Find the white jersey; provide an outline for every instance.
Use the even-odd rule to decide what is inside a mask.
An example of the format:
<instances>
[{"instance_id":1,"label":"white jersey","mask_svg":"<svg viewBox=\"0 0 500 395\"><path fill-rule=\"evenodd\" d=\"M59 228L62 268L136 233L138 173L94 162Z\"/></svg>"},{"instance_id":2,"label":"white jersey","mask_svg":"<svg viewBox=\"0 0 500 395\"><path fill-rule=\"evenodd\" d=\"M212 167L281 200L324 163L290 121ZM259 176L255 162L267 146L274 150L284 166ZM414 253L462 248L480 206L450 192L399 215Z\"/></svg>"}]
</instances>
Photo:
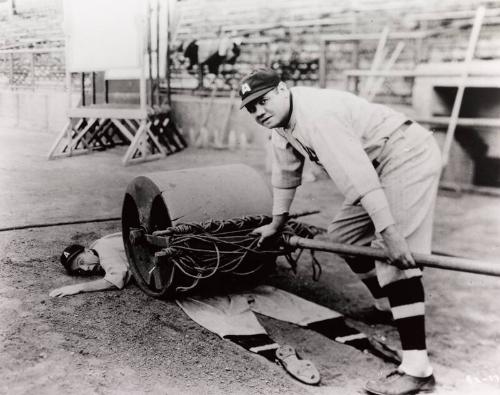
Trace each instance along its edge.
<instances>
[{"instance_id":1,"label":"white jersey","mask_svg":"<svg viewBox=\"0 0 500 395\"><path fill-rule=\"evenodd\" d=\"M370 216L378 231L394 223L376 168L377 159L389 149L391 137L407 119L404 115L383 105L374 104L347 92L330 89L321 89L306 87L291 87L293 106L292 114L288 128L275 128L272 133L273 157L273 168L272 181L273 187L280 189L296 188L301 182L301 174L305 156L322 165L345 197L347 203L354 205L361 204ZM419 145L432 135L425 130L417 129L417 135L412 140L412 145Z\"/></svg>"},{"instance_id":2,"label":"white jersey","mask_svg":"<svg viewBox=\"0 0 500 395\"><path fill-rule=\"evenodd\" d=\"M101 267L104 269L105 273L104 279L114 285L119 289L123 289L131 277L128 262L125 251L121 232L117 232L103 237L95 241L90 247L98 253Z\"/></svg>"}]
</instances>

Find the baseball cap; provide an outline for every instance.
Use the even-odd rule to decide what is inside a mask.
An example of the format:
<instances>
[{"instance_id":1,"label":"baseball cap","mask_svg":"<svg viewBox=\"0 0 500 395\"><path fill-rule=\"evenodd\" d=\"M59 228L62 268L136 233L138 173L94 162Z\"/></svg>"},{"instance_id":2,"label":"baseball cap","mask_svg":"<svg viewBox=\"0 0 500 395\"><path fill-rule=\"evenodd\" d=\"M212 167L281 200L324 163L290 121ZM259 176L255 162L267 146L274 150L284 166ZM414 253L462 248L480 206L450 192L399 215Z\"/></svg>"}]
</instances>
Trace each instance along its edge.
<instances>
[{"instance_id":1,"label":"baseball cap","mask_svg":"<svg viewBox=\"0 0 500 395\"><path fill-rule=\"evenodd\" d=\"M241 100L240 110L249 103L257 99L273 89L281 82L280 77L274 70L268 69L257 69L247 75L241 80L239 93L242 101Z\"/></svg>"},{"instance_id":2,"label":"baseball cap","mask_svg":"<svg viewBox=\"0 0 500 395\"><path fill-rule=\"evenodd\" d=\"M85 247L81 245L75 244L73 244L64 249L63 253L61 255L60 260L63 266L66 268L70 265L72 260L79 254L85 250Z\"/></svg>"}]
</instances>

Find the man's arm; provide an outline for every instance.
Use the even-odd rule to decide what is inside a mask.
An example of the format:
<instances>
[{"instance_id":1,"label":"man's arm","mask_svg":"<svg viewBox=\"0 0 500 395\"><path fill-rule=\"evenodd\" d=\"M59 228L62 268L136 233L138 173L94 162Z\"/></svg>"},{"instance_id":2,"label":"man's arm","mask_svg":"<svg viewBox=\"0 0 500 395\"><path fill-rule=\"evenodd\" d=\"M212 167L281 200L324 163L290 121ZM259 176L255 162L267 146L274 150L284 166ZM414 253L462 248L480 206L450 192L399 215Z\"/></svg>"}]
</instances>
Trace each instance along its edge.
<instances>
[{"instance_id":1,"label":"man's arm","mask_svg":"<svg viewBox=\"0 0 500 395\"><path fill-rule=\"evenodd\" d=\"M276 235L287 221L288 217L288 213L283 213L285 214L273 215L273 219L271 223L260 227L254 230L252 233L260 236L257 245L258 249L268 239L269 239Z\"/></svg>"},{"instance_id":2,"label":"man's arm","mask_svg":"<svg viewBox=\"0 0 500 395\"><path fill-rule=\"evenodd\" d=\"M96 280L82 283L65 286L52 290L49 294L50 297L62 297L76 294L81 293L89 292L100 291L111 289L117 289L117 287L108 281L103 279Z\"/></svg>"},{"instance_id":3,"label":"man's arm","mask_svg":"<svg viewBox=\"0 0 500 395\"><path fill-rule=\"evenodd\" d=\"M273 217L271 223L260 227L254 230L253 233L260 235L257 247L261 247L265 240L272 237L281 230L287 221L290 208L295 195L296 188L290 188L286 189L278 188L273 188L273 202L272 213Z\"/></svg>"},{"instance_id":4,"label":"man's arm","mask_svg":"<svg viewBox=\"0 0 500 395\"><path fill-rule=\"evenodd\" d=\"M390 225L380 232L387 248L388 258L387 262L402 269L406 269L416 267L416 264L410 250L406 240L397 229L395 225Z\"/></svg>"},{"instance_id":5,"label":"man's arm","mask_svg":"<svg viewBox=\"0 0 500 395\"><path fill-rule=\"evenodd\" d=\"M295 195L296 189L301 183L302 172L304 164L304 157L297 151L293 147L286 139L275 131L272 132L273 163L272 174L273 196L273 203L272 212L273 218L271 223L255 229L253 233L260 236L257 247L276 234L281 229L288 219L289 210Z\"/></svg>"},{"instance_id":6,"label":"man's arm","mask_svg":"<svg viewBox=\"0 0 500 395\"><path fill-rule=\"evenodd\" d=\"M388 263L403 268L415 267L415 263L405 239L398 230L390 209L388 201L381 184L378 175L364 150L360 140L351 129L337 122L335 118L326 118L322 119L323 124L316 127L311 135L316 153L329 175L346 198L346 201L352 204L359 202L370 216L376 231L380 233L386 245L389 258ZM335 129L335 133L330 132Z\"/></svg>"}]
</instances>

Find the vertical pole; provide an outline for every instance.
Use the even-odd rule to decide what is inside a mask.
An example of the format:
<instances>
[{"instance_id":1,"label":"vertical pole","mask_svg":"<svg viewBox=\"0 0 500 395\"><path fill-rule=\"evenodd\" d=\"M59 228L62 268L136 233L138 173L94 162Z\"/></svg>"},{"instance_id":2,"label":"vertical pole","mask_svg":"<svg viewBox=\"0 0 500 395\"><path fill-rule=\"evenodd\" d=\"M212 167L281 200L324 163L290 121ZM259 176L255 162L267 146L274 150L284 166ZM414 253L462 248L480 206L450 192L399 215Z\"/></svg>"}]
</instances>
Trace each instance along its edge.
<instances>
[{"instance_id":1,"label":"vertical pole","mask_svg":"<svg viewBox=\"0 0 500 395\"><path fill-rule=\"evenodd\" d=\"M171 105L171 64L170 60L171 52L170 48L173 40L172 28L173 20L172 15L174 11L170 4L170 0L167 0L166 4L167 8L167 18L166 16L167 24L167 37L166 42L167 40L166 46L167 44L166 51L166 72L167 94L167 101L170 107Z\"/></svg>"},{"instance_id":2,"label":"vertical pole","mask_svg":"<svg viewBox=\"0 0 500 395\"><path fill-rule=\"evenodd\" d=\"M105 79L104 84L105 96L104 101L105 99L105 103L109 103L109 80Z\"/></svg>"},{"instance_id":3,"label":"vertical pole","mask_svg":"<svg viewBox=\"0 0 500 395\"><path fill-rule=\"evenodd\" d=\"M386 25L383 30L379 39L372 63L370 69L370 71L374 72L378 70L382 64L386 55L385 47L389 34L389 29ZM374 83L377 79L377 77L371 74L364 82L361 87L360 92L360 96L364 97L368 96L372 88Z\"/></svg>"},{"instance_id":4,"label":"vertical pole","mask_svg":"<svg viewBox=\"0 0 500 395\"><path fill-rule=\"evenodd\" d=\"M424 40L423 36L422 36L415 39L415 53L414 58L415 66L416 66L421 62L423 61L424 57ZM427 31L428 29L428 22L426 21L420 21L422 31Z\"/></svg>"},{"instance_id":5,"label":"vertical pole","mask_svg":"<svg viewBox=\"0 0 500 395\"><path fill-rule=\"evenodd\" d=\"M352 68L354 69L358 69L359 67L359 52L360 44L358 40L352 42L353 47L352 52L351 60Z\"/></svg>"},{"instance_id":6,"label":"vertical pole","mask_svg":"<svg viewBox=\"0 0 500 395\"><path fill-rule=\"evenodd\" d=\"M458 88L448 126L442 152L442 162L443 168L447 164L451 147L454 137L455 130L457 125L464 92L469 72L469 67L474 55L475 50L485 14L485 7L481 6L477 10L471 33L465 58Z\"/></svg>"},{"instance_id":7,"label":"vertical pole","mask_svg":"<svg viewBox=\"0 0 500 395\"><path fill-rule=\"evenodd\" d=\"M352 42L352 47L353 45L351 60L352 68L356 70L359 68L359 56L360 42L356 40ZM353 9L352 13L353 19L351 26L351 31L353 34L357 32L358 28L358 14ZM353 91L357 94L358 88L359 77L358 79L357 77L353 79L354 83Z\"/></svg>"},{"instance_id":8,"label":"vertical pole","mask_svg":"<svg viewBox=\"0 0 500 395\"><path fill-rule=\"evenodd\" d=\"M352 66L355 70L359 69L359 54L360 42L356 40L352 42L353 48L352 56L351 60L352 62ZM359 77L355 76L353 79L353 84L352 91L357 94L359 89Z\"/></svg>"},{"instance_id":9,"label":"vertical pole","mask_svg":"<svg viewBox=\"0 0 500 395\"><path fill-rule=\"evenodd\" d=\"M84 106L86 105L85 98L85 74L83 71L81 74L81 102L82 106Z\"/></svg>"},{"instance_id":10,"label":"vertical pole","mask_svg":"<svg viewBox=\"0 0 500 395\"><path fill-rule=\"evenodd\" d=\"M203 89L204 87L203 69L203 65L200 63L199 62L198 73L198 78L199 80L198 85L198 89Z\"/></svg>"},{"instance_id":11,"label":"vertical pole","mask_svg":"<svg viewBox=\"0 0 500 395\"><path fill-rule=\"evenodd\" d=\"M171 105L171 92L170 81L171 75L170 71L171 66L170 62L171 30L171 21L172 23L171 15L171 11L170 2L171 1L167 0L166 7L167 5L167 14L166 21L167 19L166 40L166 72L167 96L167 101L170 107Z\"/></svg>"},{"instance_id":12,"label":"vertical pole","mask_svg":"<svg viewBox=\"0 0 500 395\"><path fill-rule=\"evenodd\" d=\"M146 20L145 22L144 19L140 25L140 30L139 34L141 38L140 43L140 104L140 109L144 112L146 112L147 102L146 104L147 98L146 85L145 66L145 62L147 39L147 33L145 30L147 26ZM147 12L146 17L147 19Z\"/></svg>"},{"instance_id":13,"label":"vertical pole","mask_svg":"<svg viewBox=\"0 0 500 395\"><path fill-rule=\"evenodd\" d=\"M96 73L94 72L92 72L92 104L96 104Z\"/></svg>"},{"instance_id":14,"label":"vertical pole","mask_svg":"<svg viewBox=\"0 0 500 395\"><path fill-rule=\"evenodd\" d=\"M67 102L67 110L68 113L72 106L72 97L71 99L72 91L72 84L71 73L68 64L66 60L66 80ZM66 129L67 135L67 146L69 151L68 153L70 157L72 153L72 144L71 137L73 124L73 120L70 118L68 126ZM54 146L55 151L56 146ZM68 51L68 49L65 50Z\"/></svg>"},{"instance_id":15,"label":"vertical pole","mask_svg":"<svg viewBox=\"0 0 500 395\"><path fill-rule=\"evenodd\" d=\"M381 76L373 80L370 90L365 93L365 98L370 101L374 100L375 97L381 88L386 77L385 76ZM383 68L382 71L389 71L394 65L404 48L406 44L402 41L400 41L391 55L387 63Z\"/></svg>"},{"instance_id":16,"label":"vertical pole","mask_svg":"<svg viewBox=\"0 0 500 395\"><path fill-rule=\"evenodd\" d=\"M67 102L67 111L71 110L72 104L71 96L72 92L72 87L71 72L69 69L67 62L66 63L66 92L67 98L66 96Z\"/></svg>"},{"instance_id":17,"label":"vertical pole","mask_svg":"<svg viewBox=\"0 0 500 395\"><path fill-rule=\"evenodd\" d=\"M414 58L415 68L420 63L422 59L423 39L422 37L415 39L415 47Z\"/></svg>"},{"instance_id":18,"label":"vertical pole","mask_svg":"<svg viewBox=\"0 0 500 395\"><path fill-rule=\"evenodd\" d=\"M351 60L352 68L356 70L359 69L359 62L360 42L357 40L351 43L353 47L352 52ZM351 33L355 34L358 30L359 21L358 14L355 10L351 10L353 19L351 26ZM355 76L356 77L352 78L353 87L352 88L348 77L347 86L356 94L358 93L359 83L359 78Z\"/></svg>"},{"instance_id":19,"label":"vertical pole","mask_svg":"<svg viewBox=\"0 0 500 395\"><path fill-rule=\"evenodd\" d=\"M67 35L66 37L65 56L64 60L65 64L66 76L66 80L67 108L66 110L69 117L69 112L72 107L72 83L71 66L69 62L70 57L70 53L72 46L72 42ZM72 118L69 118L68 126L64 129L67 135L67 140L68 155L71 156L72 152L72 139L73 127L74 123ZM55 151L57 147L57 143L55 143L52 150L50 151L49 158ZM65 134L61 134L61 142L63 139Z\"/></svg>"},{"instance_id":20,"label":"vertical pole","mask_svg":"<svg viewBox=\"0 0 500 395\"><path fill-rule=\"evenodd\" d=\"M148 64L149 78L150 100L150 105L154 105L154 85L152 73L152 38L151 29L152 25L151 21L152 15L152 10L151 5L148 0L147 24L147 44Z\"/></svg>"},{"instance_id":21,"label":"vertical pole","mask_svg":"<svg viewBox=\"0 0 500 395\"><path fill-rule=\"evenodd\" d=\"M157 0L156 9L156 91L155 100L157 105L161 104L160 103L160 54L159 50L160 46L160 0Z\"/></svg>"},{"instance_id":22,"label":"vertical pole","mask_svg":"<svg viewBox=\"0 0 500 395\"><path fill-rule=\"evenodd\" d=\"M320 44L319 65L319 82L320 88L325 88L326 86L326 41L325 39L321 39Z\"/></svg>"}]
</instances>

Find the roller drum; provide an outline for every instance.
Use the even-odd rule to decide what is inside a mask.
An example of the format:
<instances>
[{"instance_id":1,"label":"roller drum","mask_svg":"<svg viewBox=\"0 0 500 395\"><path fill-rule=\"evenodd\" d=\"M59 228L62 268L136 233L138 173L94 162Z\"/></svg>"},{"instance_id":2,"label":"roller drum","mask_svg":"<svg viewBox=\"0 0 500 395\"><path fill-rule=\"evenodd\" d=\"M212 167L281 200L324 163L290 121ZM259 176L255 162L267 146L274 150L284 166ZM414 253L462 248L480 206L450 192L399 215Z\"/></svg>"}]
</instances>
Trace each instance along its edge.
<instances>
[{"instance_id":1,"label":"roller drum","mask_svg":"<svg viewBox=\"0 0 500 395\"><path fill-rule=\"evenodd\" d=\"M150 296L162 298L172 296L173 290L187 281L172 265L164 262L160 265L155 255L161 248L140 240L130 240L131 229L142 229L147 235L183 223L198 223L210 220L223 220L250 215L271 215L272 195L269 187L260 175L251 167L239 164L159 172L136 177L127 187L122 208L122 230L125 248L130 268L139 287ZM274 262L274 257L263 257L264 260Z\"/></svg>"}]
</instances>

